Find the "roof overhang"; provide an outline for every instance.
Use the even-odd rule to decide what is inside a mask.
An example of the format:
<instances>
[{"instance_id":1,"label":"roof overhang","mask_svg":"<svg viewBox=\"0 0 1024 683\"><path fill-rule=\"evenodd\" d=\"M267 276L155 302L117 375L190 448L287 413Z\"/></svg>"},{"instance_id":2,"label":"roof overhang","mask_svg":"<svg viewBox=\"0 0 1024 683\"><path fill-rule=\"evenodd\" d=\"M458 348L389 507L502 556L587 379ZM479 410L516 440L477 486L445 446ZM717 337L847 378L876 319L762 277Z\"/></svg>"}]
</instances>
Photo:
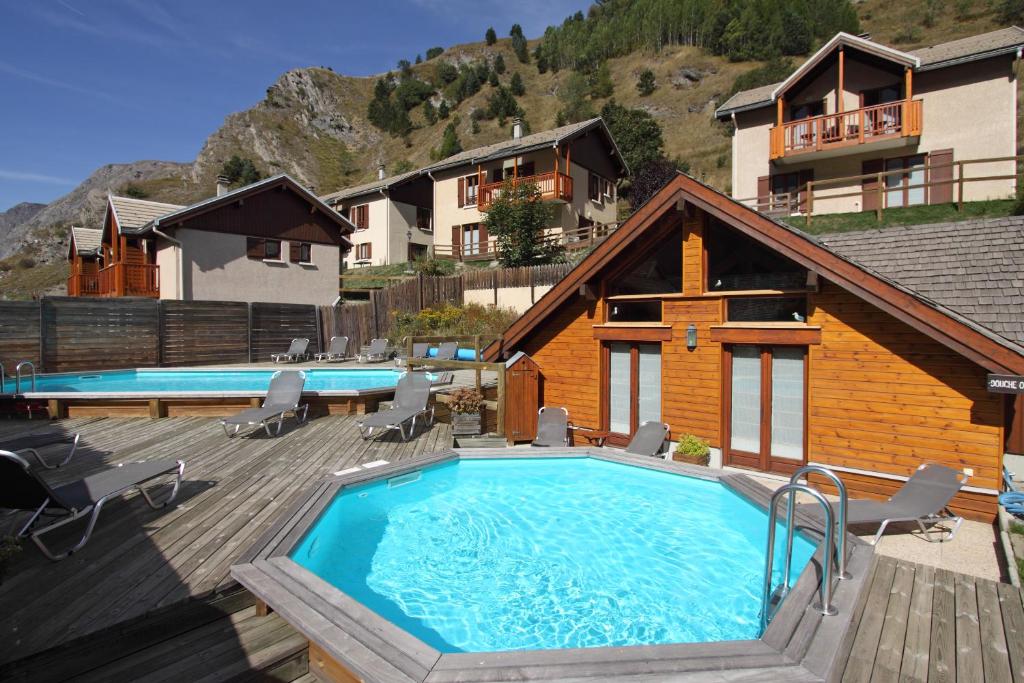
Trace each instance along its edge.
<instances>
[{"instance_id":1,"label":"roof overhang","mask_svg":"<svg viewBox=\"0 0 1024 683\"><path fill-rule=\"evenodd\" d=\"M816 273L990 371L1024 375L1024 348L970 320L834 252L804 233L767 217L741 204L688 176L681 174L670 182L506 330L499 342L492 343L485 351L485 357L492 362L503 353L517 350L526 336L578 292L580 286L595 278L625 249L669 211L674 211L681 201L692 204L806 268Z\"/></svg>"}]
</instances>

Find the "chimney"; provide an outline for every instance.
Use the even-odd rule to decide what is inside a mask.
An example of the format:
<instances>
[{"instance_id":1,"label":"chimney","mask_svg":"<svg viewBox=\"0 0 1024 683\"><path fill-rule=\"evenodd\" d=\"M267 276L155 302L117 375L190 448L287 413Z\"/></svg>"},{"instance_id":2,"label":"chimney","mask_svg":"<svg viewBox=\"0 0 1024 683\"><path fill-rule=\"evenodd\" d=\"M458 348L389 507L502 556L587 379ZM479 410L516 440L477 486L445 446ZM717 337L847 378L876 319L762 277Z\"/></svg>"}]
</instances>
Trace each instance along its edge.
<instances>
[{"instance_id":1,"label":"chimney","mask_svg":"<svg viewBox=\"0 0 1024 683\"><path fill-rule=\"evenodd\" d=\"M223 175L218 175L216 179L216 196L221 196L225 194L229 191L230 180L227 176Z\"/></svg>"},{"instance_id":2,"label":"chimney","mask_svg":"<svg viewBox=\"0 0 1024 683\"><path fill-rule=\"evenodd\" d=\"M378 180L382 180L386 177L385 174L385 166L383 163L378 165L377 174Z\"/></svg>"},{"instance_id":3,"label":"chimney","mask_svg":"<svg viewBox=\"0 0 1024 683\"><path fill-rule=\"evenodd\" d=\"M522 138L523 130L523 120L519 117L513 118L512 127L512 135L513 139L518 139Z\"/></svg>"}]
</instances>

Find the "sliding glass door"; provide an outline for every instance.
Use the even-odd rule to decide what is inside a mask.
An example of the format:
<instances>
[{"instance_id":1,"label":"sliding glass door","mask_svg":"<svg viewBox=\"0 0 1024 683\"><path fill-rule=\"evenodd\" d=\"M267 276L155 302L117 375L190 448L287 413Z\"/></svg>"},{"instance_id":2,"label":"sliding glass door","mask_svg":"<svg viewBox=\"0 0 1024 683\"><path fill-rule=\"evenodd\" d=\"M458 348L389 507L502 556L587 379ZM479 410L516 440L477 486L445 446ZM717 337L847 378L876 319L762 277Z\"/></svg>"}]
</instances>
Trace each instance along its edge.
<instances>
[{"instance_id":1,"label":"sliding glass door","mask_svg":"<svg viewBox=\"0 0 1024 683\"><path fill-rule=\"evenodd\" d=\"M661 345L623 342L615 342L605 345L607 375L606 406L606 423L608 431L612 433L611 443L625 443L644 421L661 421Z\"/></svg>"},{"instance_id":2,"label":"sliding glass door","mask_svg":"<svg viewBox=\"0 0 1024 683\"><path fill-rule=\"evenodd\" d=\"M725 401L725 459L727 464L761 470L790 473L806 462L806 351L805 347L734 345L726 347L726 375L723 390Z\"/></svg>"}]
</instances>

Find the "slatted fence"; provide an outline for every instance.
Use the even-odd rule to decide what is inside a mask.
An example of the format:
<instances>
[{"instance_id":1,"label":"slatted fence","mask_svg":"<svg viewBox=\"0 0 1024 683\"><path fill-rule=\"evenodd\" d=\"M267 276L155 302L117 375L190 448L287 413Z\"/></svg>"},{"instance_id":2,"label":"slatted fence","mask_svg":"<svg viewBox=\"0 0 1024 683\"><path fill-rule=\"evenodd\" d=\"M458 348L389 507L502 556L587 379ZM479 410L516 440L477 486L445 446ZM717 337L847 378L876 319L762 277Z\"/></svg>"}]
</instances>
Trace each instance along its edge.
<instances>
[{"instance_id":1,"label":"slatted fence","mask_svg":"<svg viewBox=\"0 0 1024 683\"><path fill-rule=\"evenodd\" d=\"M312 354L320 351L318 314L315 306L294 304L260 303L251 303L251 338L250 342L251 360L255 362L269 361L271 354L280 353L287 350L293 338L309 338L308 352Z\"/></svg>"},{"instance_id":2,"label":"slatted fence","mask_svg":"<svg viewBox=\"0 0 1024 683\"><path fill-rule=\"evenodd\" d=\"M39 324L39 306L37 302L6 302L0 301L0 362L8 373L13 374L17 363L23 360L29 360L38 367L40 363Z\"/></svg>"},{"instance_id":3,"label":"slatted fence","mask_svg":"<svg viewBox=\"0 0 1024 683\"><path fill-rule=\"evenodd\" d=\"M147 298L122 298L107 300L85 297L48 297L41 300L42 368L49 372L63 372L84 369L95 370L154 366L159 363L160 348L159 333L159 300Z\"/></svg>"},{"instance_id":4,"label":"slatted fence","mask_svg":"<svg viewBox=\"0 0 1024 683\"><path fill-rule=\"evenodd\" d=\"M241 363L249 362L249 304L241 302L193 301L163 301L160 306L161 366L178 366L196 364Z\"/></svg>"}]
</instances>

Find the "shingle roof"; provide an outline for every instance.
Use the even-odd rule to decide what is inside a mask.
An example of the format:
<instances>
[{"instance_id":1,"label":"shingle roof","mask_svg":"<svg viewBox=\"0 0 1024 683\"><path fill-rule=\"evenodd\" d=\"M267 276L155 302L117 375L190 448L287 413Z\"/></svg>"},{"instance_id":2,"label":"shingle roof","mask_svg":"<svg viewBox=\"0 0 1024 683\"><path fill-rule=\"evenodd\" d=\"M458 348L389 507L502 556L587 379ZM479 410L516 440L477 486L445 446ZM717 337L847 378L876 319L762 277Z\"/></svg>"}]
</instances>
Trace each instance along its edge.
<instances>
[{"instance_id":1,"label":"shingle roof","mask_svg":"<svg viewBox=\"0 0 1024 683\"><path fill-rule=\"evenodd\" d=\"M330 202L366 194L389 188L421 175L421 170L412 171L387 177L383 179L351 187L332 193L322 196L320 201Z\"/></svg>"},{"instance_id":2,"label":"shingle roof","mask_svg":"<svg viewBox=\"0 0 1024 683\"><path fill-rule=\"evenodd\" d=\"M950 66L967 61L987 58L1001 54L1009 54L1024 45L1024 29L1014 26L931 46L907 51L907 53L919 59L920 64L915 71L925 71ZM739 92L734 95L716 110L716 116L721 118L731 113L768 105L772 100L772 93L783 81Z\"/></svg>"},{"instance_id":3,"label":"shingle roof","mask_svg":"<svg viewBox=\"0 0 1024 683\"><path fill-rule=\"evenodd\" d=\"M102 240L103 230L97 229L71 226L72 239L76 250L79 254L87 255L97 253L102 245Z\"/></svg>"},{"instance_id":4,"label":"shingle roof","mask_svg":"<svg viewBox=\"0 0 1024 683\"><path fill-rule=\"evenodd\" d=\"M976 323L1013 342L1024 343L1024 216L1020 216L832 234L819 236L819 241L837 253Z\"/></svg>"},{"instance_id":5,"label":"shingle roof","mask_svg":"<svg viewBox=\"0 0 1024 683\"><path fill-rule=\"evenodd\" d=\"M171 204L111 195L109 199L117 218L119 229L124 230L136 230L146 225L149 221L177 210L184 207L180 205Z\"/></svg>"}]
</instances>

